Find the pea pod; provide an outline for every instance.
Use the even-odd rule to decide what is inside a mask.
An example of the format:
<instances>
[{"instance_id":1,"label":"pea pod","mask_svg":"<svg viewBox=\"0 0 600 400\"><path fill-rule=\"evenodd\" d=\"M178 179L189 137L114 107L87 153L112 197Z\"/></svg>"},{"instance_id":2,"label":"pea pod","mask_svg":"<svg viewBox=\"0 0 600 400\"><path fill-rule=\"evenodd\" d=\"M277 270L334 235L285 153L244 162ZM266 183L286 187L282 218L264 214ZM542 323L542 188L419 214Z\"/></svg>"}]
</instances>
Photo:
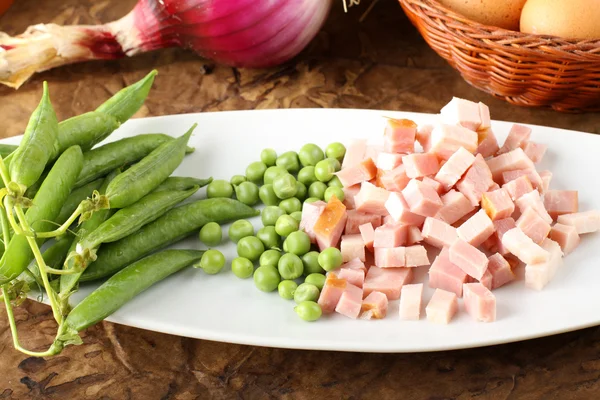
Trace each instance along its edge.
<instances>
[{"instance_id":1,"label":"pea pod","mask_svg":"<svg viewBox=\"0 0 600 400\"><path fill-rule=\"evenodd\" d=\"M58 132L58 122L53 108L50 102L47 83L44 81L42 98L38 106L31 116L23 137L19 146L15 152L9 165L9 169L11 180L27 188L38 180L42 174L49 160L53 159L57 153L57 149L56 145Z\"/></svg>"},{"instance_id":2,"label":"pea pod","mask_svg":"<svg viewBox=\"0 0 600 400\"><path fill-rule=\"evenodd\" d=\"M154 79L158 72L154 69L139 81L122 89L97 108L96 111L115 117L121 123L126 121L140 109L147 97L153 83Z\"/></svg>"},{"instance_id":3,"label":"pea pod","mask_svg":"<svg viewBox=\"0 0 600 400\"><path fill-rule=\"evenodd\" d=\"M126 171L114 179L109 185L106 192L106 196L109 200L110 208L123 208L134 203L153 190L168 177L180 164L184 159L187 143L191 135L197 124L194 124L185 134L175 140L169 141L161 145L141 160Z\"/></svg>"},{"instance_id":4,"label":"pea pod","mask_svg":"<svg viewBox=\"0 0 600 400\"><path fill-rule=\"evenodd\" d=\"M58 128L57 144L59 153L73 145L79 145L84 152L89 150L96 144L102 141L121 125L118 119L111 115L96 111L93 111L73 117L59 123Z\"/></svg>"},{"instance_id":5,"label":"pea pod","mask_svg":"<svg viewBox=\"0 0 600 400\"><path fill-rule=\"evenodd\" d=\"M4 144L0 144L0 155L2 158L6 158L18 148L18 145Z\"/></svg>"},{"instance_id":6,"label":"pea pod","mask_svg":"<svg viewBox=\"0 0 600 400\"><path fill-rule=\"evenodd\" d=\"M78 146L73 146L65 151L56 162L41 186L33 201L33 205L27 210L25 217L29 225L35 230L44 231L52 229L54 225L49 221L54 221L60 212L61 206L67 198L83 164L83 156L81 150ZM7 283L21 274L34 257L25 235L14 235L0 261L0 284Z\"/></svg>"},{"instance_id":7,"label":"pea pod","mask_svg":"<svg viewBox=\"0 0 600 400\"><path fill-rule=\"evenodd\" d=\"M92 195L95 190L99 190L104 180L105 179L97 179L71 191L71 192L62 206L62 207L58 216L55 220L58 224L63 224L76 209L80 203Z\"/></svg>"},{"instance_id":8,"label":"pea pod","mask_svg":"<svg viewBox=\"0 0 600 400\"><path fill-rule=\"evenodd\" d=\"M61 268L66 258L70 248L74 240L75 236L69 233L62 236L52 243L42 254L42 258L44 259L46 266L57 269ZM34 283L42 287L43 285L36 260L30 263L28 267L29 273L25 271L21 274L19 278L26 282L31 288Z\"/></svg>"},{"instance_id":9,"label":"pea pod","mask_svg":"<svg viewBox=\"0 0 600 400\"><path fill-rule=\"evenodd\" d=\"M51 168L46 168L40 177L35 183L28 187L25 193L25 197L30 198L30 199L34 197L41 186L41 185L47 176Z\"/></svg>"},{"instance_id":10,"label":"pea pod","mask_svg":"<svg viewBox=\"0 0 600 400\"><path fill-rule=\"evenodd\" d=\"M178 191L191 189L192 187L197 186L201 188L207 185L212 182L213 178L200 179L191 177L179 177L173 176L168 178L159 185L153 192L168 191Z\"/></svg>"},{"instance_id":11,"label":"pea pod","mask_svg":"<svg viewBox=\"0 0 600 400\"><path fill-rule=\"evenodd\" d=\"M97 254L97 260L90 264L81 276L81 281L89 281L109 276L120 270L127 265L155 251L165 247L197 232L202 227L209 222L223 223L251 217L258 215L258 211L236 200L225 198L216 198L195 201L170 210L158 219L146 225L136 232L118 241L104 245L99 250Z\"/></svg>"}]
</instances>

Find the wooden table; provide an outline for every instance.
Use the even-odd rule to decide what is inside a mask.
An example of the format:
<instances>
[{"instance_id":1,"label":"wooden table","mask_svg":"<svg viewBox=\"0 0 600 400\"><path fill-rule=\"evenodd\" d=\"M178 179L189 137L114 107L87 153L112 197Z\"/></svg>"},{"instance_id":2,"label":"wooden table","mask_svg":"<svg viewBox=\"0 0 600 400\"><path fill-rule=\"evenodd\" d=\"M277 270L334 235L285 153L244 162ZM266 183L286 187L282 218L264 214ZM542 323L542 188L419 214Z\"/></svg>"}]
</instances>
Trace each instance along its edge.
<instances>
[{"instance_id":1,"label":"wooden table","mask_svg":"<svg viewBox=\"0 0 600 400\"><path fill-rule=\"evenodd\" d=\"M195 340L103 323L85 331L82 346L68 348L59 356L46 360L29 358L13 350L4 309L0 313L0 399L52 398L69 399L269 399L274 398L297 399L506 399L591 399L600 397L600 330L595 328L519 343L469 350L416 354L360 354L272 349ZM252 71L219 66L183 50L166 50L114 62L89 62L40 74L17 91L0 87L0 137L20 134L39 99L42 80L48 80L57 113L61 119L93 109L107 97L156 67L160 72L149 98L138 116L238 109L305 107L342 107L437 112L453 95L489 104L494 118L600 133L599 115L565 115L546 110L516 108L473 89L424 43L393 0L381 0L363 24L357 22L366 5L345 15L337 1L325 28L298 59L277 69ZM135 0L19 0L0 20L0 30L14 35L34 23L82 24L107 22L125 14L133 5ZM27 300L17 313L22 339L27 348L43 349L50 343L56 330L49 308Z\"/></svg>"}]
</instances>

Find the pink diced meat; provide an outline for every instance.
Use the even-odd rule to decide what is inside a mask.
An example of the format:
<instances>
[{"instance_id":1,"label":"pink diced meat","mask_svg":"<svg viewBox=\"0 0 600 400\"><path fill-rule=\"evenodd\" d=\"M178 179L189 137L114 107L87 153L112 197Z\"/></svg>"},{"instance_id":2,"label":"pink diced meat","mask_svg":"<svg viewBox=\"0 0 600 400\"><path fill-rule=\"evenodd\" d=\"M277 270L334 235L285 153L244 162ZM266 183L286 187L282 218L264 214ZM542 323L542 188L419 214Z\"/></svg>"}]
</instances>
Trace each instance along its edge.
<instances>
[{"instance_id":1,"label":"pink diced meat","mask_svg":"<svg viewBox=\"0 0 600 400\"><path fill-rule=\"evenodd\" d=\"M388 300L387 295L383 293L378 291L372 291L362 302L362 306L360 312L360 318L365 320L376 319L383 319L387 314L388 304Z\"/></svg>"},{"instance_id":2,"label":"pink diced meat","mask_svg":"<svg viewBox=\"0 0 600 400\"><path fill-rule=\"evenodd\" d=\"M362 225L361 226L360 224L359 229L361 236L366 248L370 251L372 252L373 251L373 247L375 232L372 224L371 223L367 223Z\"/></svg>"},{"instance_id":3,"label":"pink diced meat","mask_svg":"<svg viewBox=\"0 0 600 400\"><path fill-rule=\"evenodd\" d=\"M451 101L442 108L440 112L443 122L452 125L459 125L470 130L475 131L480 128L482 122L481 117L479 104L463 99L454 97Z\"/></svg>"},{"instance_id":4,"label":"pink diced meat","mask_svg":"<svg viewBox=\"0 0 600 400\"><path fill-rule=\"evenodd\" d=\"M443 206L434 217L449 224L453 224L474 210L475 208L467 197L460 192L455 190L452 190L441 196Z\"/></svg>"},{"instance_id":5,"label":"pink diced meat","mask_svg":"<svg viewBox=\"0 0 600 400\"><path fill-rule=\"evenodd\" d=\"M464 301L465 309L469 315L478 321L485 322L492 322L496 320L496 299L494 295L490 290L480 283L468 283L463 285Z\"/></svg>"},{"instance_id":6,"label":"pink diced meat","mask_svg":"<svg viewBox=\"0 0 600 400\"><path fill-rule=\"evenodd\" d=\"M457 312L458 310L457 294L440 289L436 289L426 308L427 319L433 323L448 324Z\"/></svg>"},{"instance_id":7,"label":"pink diced meat","mask_svg":"<svg viewBox=\"0 0 600 400\"><path fill-rule=\"evenodd\" d=\"M508 251L527 264L543 263L549 259L549 255L548 252L538 245L519 228L516 227L506 232L502 237L502 243Z\"/></svg>"},{"instance_id":8,"label":"pink diced meat","mask_svg":"<svg viewBox=\"0 0 600 400\"><path fill-rule=\"evenodd\" d=\"M420 284L411 284L405 285L401 288L401 292L399 308L399 317L403 320L419 320L422 306L423 284L419 283Z\"/></svg>"},{"instance_id":9,"label":"pink diced meat","mask_svg":"<svg viewBox=\"0 0 600 400\"><path fill-rule=\"evenodd\" d=\"M375 266L382 268L387 268L406 267L406 247L400 246L399 247L389 248L375 248L374 252Z\"/></svg>"},{"instance_id":10,"label":"pink diced meat","mask_svg":"<svg viewBox=\"0 0 600 400\"><path fill-rule=\"evenodd\" d=\"M483 193L482 198L481 205L492 221L507 218L511 216L515 210L515 206L508 193L502 189L498 189L490 192Z\"/></svg>"},{"instance_id":11,"label":"pink diced meat","mask_svg":"<svg viewBox=\"0 0 600 400\"><path fill-rule=\"evenodd\" d=\"M475 152L478 146L478 136L476 132L460 126L441 124L433 128L431 140L432 146L430 151L434 153L442 160L448 160L460 147L464 147L468 151L472 153Z\"/></svg>"},{"instance_id":12,"label":"pink diced meat","mask_svg":"<svg viewBox=\"0 0 600 400\"><path fill-rule=\"evenodd\" d=\"M391 153L404 153L406 154L414 152L414 145L417 129L417 125L412 121L405 119L395 120L397 119L388 119L384 133L384 150Z\"/></svg>"},{"instance_id":13,"label":"pink diced meat","mask_svg":"<svg viewBox=\"0 0 600 400\"><path fill-rule=\"evenodd\" d=\"M405 244L407 240L408 226L401 223L393 223L389 224L385 224L375 229L375 233L373 247L376 248L389 248L401 246Z\"/></svg>"},{"instance_id":14,"label":"pink diced meat","mask_svg":"<svg viewBox=\"0 0 600 400\"><path fill-rule=\"evenodd\" d=\"M362 288L364 283L365 277L365 270L356 268L342 268L336 271L340 279L344 279L350 284ZM362 297L362 292L361 295Z\"/></svg>"},{"instance_id":15,"label":"pink diced meat","mask_svg":"<svg viewBox=\"0 0 600 400\"><path fill-rule=\"evenodd\" d=\"M347 147L346 151L341 167L343 169L357 165L365 159L365 154L367 146L367 139L356 139L351 142Z\"/></svg>"},{"instance_id":16,"label":"pink diced meat","mask_svg":"<svg viewBox=\"0 0 600 400\"><path fill-rule=\"evenodd\" d=\"M518 178L504 184L503 183L502 189L506 191L509 195L512 200L515 201L524 195L533 191L534 189L529 178L526 176L522 176Z\"/></svg>"},{"instance_id":17,"label":"pink diced meat","mask_svg":"<svg viewBox=\"0 0 600 400\"><path fill-rule=\"evenodd\" d=\"M516 221L516 226L519 228L536 243L539 244L547 237L551 227L533 208L528 207Z\"/></svg>"},{"instance_id":18,"label":"pink diced meat","mask_svg":"<svg viewBox=\"0 0 600 400\"><path fill-rule=\"evenodd\" d=\"M347 281L344 279L339 279L336 274L331 272L327 274L325 283L319 297L318 302L321 308L324 313L330 313L334 311L341 297L347 286Z\"/></svg>"},{"instance_id":19,"label":"pink diced meat","mask_svg":"<svg viewBox=\"0 0 600 400\"><path fill-rule=\"evenodd\" d=\"M504 144L500 150L499 150L498 154L504 154L521 147L525 145L529 140L531 132L531 128L518 124L514 124L511 129Z\"/></svg>"},{"instance_id":20,"label":"pink diced meat","mask_svg":"<svg viewBox=\"0 0 600 400\"><path fill-rule=\"evenodd\" d=\"M368 145L365 151L365 154L364 159L366 159L370 158L375 162L378 158L380 153L384 152L384 146L382 145Z\"/></svg>"},{"instance_id":21,"label":"pink diced meat","mask_svg":"<svg viewBox=\"0 0 600 400\"><path fill-rule=\"evenodd\" d=\"M386 190L393 191L399 191L405 188L410 180L406 174L406 169L404 165L400 165L392 170L384 172L380 179L381 183Z\"/></svg>"},{"instance_id":22,"label":"pink diced meat","mask_svg":"<svg viewBox=\"0 0 600 400\"><path fill-rule=\"evenodd\" d=\"M400 291L402 286L411 282L413 278L413 268L381 268L374 266L368 270L363 287L364 295L367 295L374 291L378 291L383 293L387 296L388 300L397 300L400 296Z\"/></svg>"},{"instance_id":23,"label":"pink diced meat","mask_svg":"<svg viewBox=\"0 0 600 400\"><path fill-rule=\"evenodd\" d=\"M355 258L365 261L366 257L365 250L365 245L362 238L361 234L353 234L351 235L343 235L341 238L340 248L343 262L347 262Z\"/></svg>"},{"instance_id":24,"label":"pink diced meat","mask_svg":"<svg viewBox=\"0 0 600 400\"><path fill-rule=\"evenodd\" d=\"M485 158L493 156L499 150L499 146L496 138L491 128L488 128L483 130L478 131L479 142L478 146L476 150L476 154L481 154Z\"/></svg>"},{"instance_id":25,"label":"pink diced meat","mask_svg":"<svg viewBox=\"0 0 600 400\"><path fill-rule=\"evenodd\" d=\"M549 234L549 238L559 244L564 254L566 255L570 253L579 245L580 241L580 237L575 226L564 225L560 223L556 223L551 229Z\"/></svg>"},{"instance_id":26,"label":"pink diced meat","mask_svg":"<svg viewBox=\"0 0 600 400\"><path fill-rule=\"evenodd\" d=\"M382 215L388 214L385 205L390 193L386 190L378 187L368 182L362 182L360 191L355 197L356 210L361 212Z\"/></svg>"},{"instance_id":27,"label":"pink diced meat","mask_svg":"<svg viewBox=\"0 0 600 400\"><path fill-rule=\"evenodd\" d=\"M389 171L401 165L402 165L402 155L394 153L380 152L376 160L376 166L377 168L385 171Z\"/></svg>"},{"instance_id":28,"label":"pink diced meat","mask_svg":"<svg viewBox=\"0 0 600 400\"><path fill-rule=\"evenodd\" d=\"M372 179L376 177L377 172L377 168L375 164L371 158L368 158L355 165L342 169L336 173L336 175L344 187L349 187Z\"/></svg>"},{"instance_id":29,"label":"pink diced meat","mask_svg":"<svg viewBox=\"0 0 600 400\"><path fill-rule=\"evenodd\" d=\"M358 184L350 187L346 187L341 190L343 190L345 199L344 199L343 203L349 211L355 209L355 199L354 201L355 196L359 193L360 189L360 185Z\"/></svg>"},{"instance_id":30,"label":"pink diced meat","mask_svg":"<svg viewBox=\"0 0 600 400\"><path fill-rule=\"evenodd\" d=\"M528 287L538 291L543 289L552 279L555 275L557 271L563 264L563 254L559 245L555 242L549 239L545 239L542 244L542 248L550 255L546 261L537 263L527 264L525 268L525 285Z\"/></svg>"},{"instance_id":31,"label":"pink diced meat","mask_svg":"<svg viewBox=\"0 0 600 400\"><path fill-rule=\"evenodd\" d=\"M354 259L341 265L340 269L358 269L364 271L366 274L367 270L367 269L364 263L364 262L357 258Z\"/></svg>"},{"instance_id":32,"label":"pink diced meat","mask_svg":"<svg viewBox=\"0 0 600 400\"><path fill-rule=\"evenodd\" d=\"M360 225L370 223L375 228L381 225L382 221L381 215L361 212L356 210L348 210L347 213L347 219L345 229L345 234L355 234L360 233L359 229Z\"/></svg>"},{"instance_id":33,"label":"pink diced meat","mask_svg":"<svg viewBox=\"0 0 600 400\"><path fill-rule=\"evenodd\" d=\"M478 153L474 162L464 175L458 182L456 188L468 198L473 206L477 206L481 200L482 194L488 191L493 184L494 183L491 172L483 157Z\"/></svg>"},{"instance_id":34,"label":"pink diced meat","mask_svg":"<svg viewBox=\"0 0 600 400\"><path fill-rule=\"evenodd\" d=\"M575 227L578 234L582 234L594 232L598 231L600 228L600 212L596 210L592 210L588 211L561 215L557 217L557 222L561 224L573 226Z\"/></svg>"},{"instance_id":35,"label":"pink diced meat","mask_svg":"<svg viewBox=\"0 0 600 400\"><path fill-rule=\"evenodd\" d=\"M515 276L510 265L506 259L499 253L496 253L488 258L488 270L492 276L492 289L495 289L504 285L509 282L513 281L515 278Z\"/></svg>"},{"instance_id":36,"label":"pink diced meat","mask_svg":"<svg viewBox=\"0 0 600 400\"><path fill-rule=\"evenodd\" d=\"M414 245L405 247L405 267L416 267L420 266L431 265L428 258L427 251L424 246L420 245Z\"/></svg>"},{"instance_id":37,"label":"pink diced meat","mask_svg":"<svg viewBox=\"0 0 600 400\"><path fill-rule=\"evenodd\" d=\"M406 175L410 178L417 178L436 174L439 170L440 167L438 159L436 155L431 153L414 153L403 156L402 162L406 169Z\"/></svg>"},{"instance_id":38,"label":"pink diced meat","mask_svg":"<svg viewBox=\"0 0 600 400\"><path fill-rule=\"evenodd\" d=\"M395 192L391 192L385 204L386 210L389 214L392 219L396 222L405 224L410 225L421 225L426 217L412 213L402 193Z\"/></svg>"},{"instance_id":39,"label":"pink diced meat","mask_svg":"<svg viewBox=\"0 0 600 400\"><path fill-rule=\"evenodd\" d=\"M312 203L304 203L302 210L302 218L299 226L301 230L305 231L313 243L316 243L316 236L313 229L316 223L326 206L326 203L322 201L317 201Z\"/></svg>"},{"instance_id":40,"label":"pink diced meat","mask_svg":"<svg viewBox=\"0 0 600 400\"><path fill-rule=\"evenodd\" d=\"M533 191L520 196L515 202L521 213L523 213L526 209L530 207L534 209L548 224L552 223L553 219L548 213L541 198L539 193L537 191Z\"/></svg>"},{"instance_id":41,"label":"pink diced meat","mask_svg":"<svg viewBox=\"0 0 600 400\"><path fill-rule=\"evenodd\" d=\"M450 261L461 269L470 276L478 280L481 279L487 270L488 260L484 253L479 250L462 239L457 239L449 249L449 255Z\"/></svg>"},{"instance_id":42,"label":"pink diced meat","mask_svg":"<svg viewBox=\"0 0 600 400\"><path fill-rule=\"evenodd\" d=\"M423 177L421 181L425 184L430 186L440 195L445 192L445 189L444 189L442 184L434 179L433 179L429 177Z\"/></svg>"},{"instance_id":43,"label":"pink diced meat","mask_svg":"<svg viewBox=\"0 0 600 400\"><path fill-rule=\"evenodd\" d=\"M502 182L505 183L512 181L521 177L522 176L527 176L534 189L538 190L539 192L543 192L543 182L541 177L535 169L531 168L529 169L523 169L506 171L502 173Z\"/></svg>"},{"instance_id":44,"label":"pink diced meat","mask_svg":"<svg viewBox=\"0 0 600 400\"><path fill-rule=\"evenodd\" d=\"M544 171L540 171L539 174L542 180L542 193L546 193L549 189L551 180L553 175L551 171L545 170Z\"/></svg>"},{"instance_id":45,"label":"pink diced meat","mask_svg":"<svg viewBox=\"0 0 600 400\"><path fill-rule=\"evenodd\" d=\"M431 266L428 273L429 277L429 287L441 289L455 293L458 297L462 297L462 284L468 281L468 275L461 269L450 261L448 248L444 247Z\"/></svg>"},{"instance_id":46,"label":"pink diced meat","mask_svg":"<svg viewBox=\"0 0 600 400\"><path fill-rule=\"evenodd\" d=\"M499 181L503 172L514 170L530 169L532 170L536 169L533 163L520 147L503 154L501 154L488 160L487 164L495 181Z\"/></svg>"},{"instance_id":47,"label":"pink diced meat","mask_svg":"<svg viewBox=\"0 0 600 400\"><path fill-rule=\"evenodd\" d=\"M553 219L556 219L559 215L570 214L578 212L578 191L558 190L547 190L544 195L544 205L547 211Z\"/></svg>"},{"instance_id":48,"label":"pink diced meat","mask_svg":"<svg viewBox=\"0 0 600 400\"><path fill-rule=\"evenodd\" d=\"M483 209L481 209L465 222L456 230L459 238L476 247L480 245L494 233L494 226L492 221Z\"/></svg>"},{"instance_id":49,"label":"pink diced meat","mask_svg":"<svg viewBox=\"0 0 600 400\"><path fill-rule=\"evenodd\" d=\"M502 243L502 237L507 231L516 227L516 223L513 218L509 217L501 220L494 221L494 225L495 231L494 235L491 237L495 238L496 244L495 248L501 255L505 255L509 254L508 248L507 250Z\"/></svg>"},{"instance_id":50,"label":"pink diced meat","mask_svg":"<svg viewBox=\"0 0 600 400\"><path fill-rule=\"evenodd\" d=\"M434 128L433 125L423 125L418 127L416 135L416 140L421 146L424 152L428 152L431 147L431 134Z\"/></svg>"},{"instance_id":51,"label":"pink diced meat","mask_svg":"<svg viewBox=\"0 0 600 400\"><path fill-rule=\"evenodd\" d=\"M447 191L455 185L474 162L475 160L475 156L464 148L460 147L439 170L435 176L435 180L441 183L445 191Z\"/></svg>"},{"instance_id":52,"label":"pink diced meat","mask_svg":"<svg viewBox=\"0 0 600 400\"><path fill-rule=\"evenodd\" d=\"M547 150L547 145L543 144L536 143L531 141L529 141L522 147L526 155L535 163L540 163Z\"/></svg>"},{"instance_id":53,"label":"pink diced meat","mask_svg":"<svg viewBox=\"0 0 600 400\"><path fill-rule=\"evenodd\" d=\"M407 241L407 245L410 245L419 243L423 241L423 236L422 238L421 230L416 226L412 225L408 227Z\"/></svg>"},{"instance_id":54,"label":"pink diced meat","mask_svg":"<svg viewBox=\"0 0 600 400\"><path fill-rule=\"evenodd\" d=\"M427 217L422 228L422 235L425 242L426 243L438 248L449 247L458 239L457 229L453 227L445 222L435 218Z\"/></svg>"},{"instance_id":55,"label":"pink diced meat","mask_svg":"<svg viewBox=\"0 0 600 400\"><path fill-rule=\"evenodd\" d=\"M427 217L428 216L435 216L440 209L442 208L443 204L437 192L430 186L425 184L413 178L409 183L402 191L402 194L408 205L411 213Z\"/></svg>"},{"instance_id":56,"label":"pink diced meat","mask_svg":"<svg viewBox=\"0 0 600 400\"><path fill-rule=\"evenodd\" d=\"M493 277L491 273L488 268L484 274L483 276L478 282L491 291L493 282Z\"/></svg>"},{"instance_id":57,"label":"pink diced meat","mask_svg":"<svg viewBox=\"0 0 600 400\"><path fill-rule=\"evenodd\" d=\"M487 129L491 128L491 124L490 111L488 106L481 102L478 103L481 122L481 124L478 130Z\"/></svg>"},{"instance_id":58,"label":"pink diced meat","mask_svg":"<svg viewBox=\"0 0 600 400\"><path fill-rule=\"evenodd\" d=\"M356 319L359 315L361 310L363 290L355 285L348 283L345 289L341 295L339 300L335 308L335 311L350 318Z\"/></svg>"}]
</instances>

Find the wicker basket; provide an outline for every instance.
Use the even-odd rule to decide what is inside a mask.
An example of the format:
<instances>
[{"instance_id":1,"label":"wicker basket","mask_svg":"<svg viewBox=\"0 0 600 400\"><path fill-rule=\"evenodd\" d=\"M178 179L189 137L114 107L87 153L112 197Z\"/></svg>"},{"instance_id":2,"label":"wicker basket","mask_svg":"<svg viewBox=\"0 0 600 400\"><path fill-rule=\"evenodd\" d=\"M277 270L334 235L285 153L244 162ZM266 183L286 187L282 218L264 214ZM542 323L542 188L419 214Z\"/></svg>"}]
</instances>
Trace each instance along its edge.
<instances>
[{"instance_id":1,"label":"wicker basket","mask_svg":"<svg viewBox=\"0 0 600 400\"><path fill-rule=\"evenodd\" d=\"M447 9L434 0L399 0L406 14L430 46L460 72L463 78L475 87L518 106L549 107L562 112L579 112L600 111L600 41L562 39L556 37L527 34L484 25L472 21Z\"/></svg>"}]
</instances>

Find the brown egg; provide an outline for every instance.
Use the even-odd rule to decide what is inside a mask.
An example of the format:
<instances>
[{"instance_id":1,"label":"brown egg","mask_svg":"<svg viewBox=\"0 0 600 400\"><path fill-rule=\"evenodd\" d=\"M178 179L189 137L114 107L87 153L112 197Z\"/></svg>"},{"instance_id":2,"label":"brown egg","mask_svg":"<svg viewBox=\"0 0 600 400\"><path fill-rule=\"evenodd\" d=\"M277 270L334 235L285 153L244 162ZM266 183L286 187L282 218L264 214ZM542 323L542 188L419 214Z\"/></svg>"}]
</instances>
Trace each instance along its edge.
<instances>
[{"instance_id":1,"label":"brown egg","mask_svg":"<svg viewBox=\"0 0 600 400\"><path fill-rule=\"evenodd\" d=\"M565 38L582 39L600 39L600 4L594 0L528 0L523 9L520 22L521 31L528 33L553 35Z\"/></svg>"},{"instance_id":2,"label":"brown egg","mask_svg":"<svg viewBox=\"0 0 600 400\"><path fill-rule=\"evenodd\" d=\"M451 10L464 16L474 21L487 25L518 31L521 12L526 0L439 0L440 3Z\"/></svg>"}]
</instances>

